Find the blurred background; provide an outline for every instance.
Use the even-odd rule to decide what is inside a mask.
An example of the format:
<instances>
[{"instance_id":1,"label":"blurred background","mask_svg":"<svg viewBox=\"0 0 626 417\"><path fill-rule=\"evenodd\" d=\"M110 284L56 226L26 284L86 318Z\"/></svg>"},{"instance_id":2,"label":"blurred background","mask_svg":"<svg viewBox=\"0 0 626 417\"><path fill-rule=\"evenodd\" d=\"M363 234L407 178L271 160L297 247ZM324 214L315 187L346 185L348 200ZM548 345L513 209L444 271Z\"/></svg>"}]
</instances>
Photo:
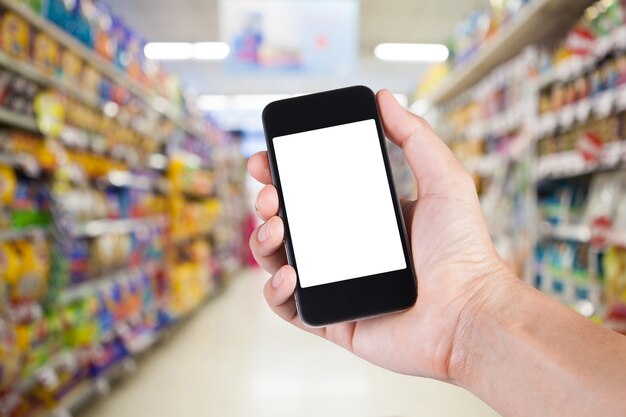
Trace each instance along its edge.
<instances>
[{"instance_id":1,"label":"blurred background","mask_svg":"<svg viewBox=\"0 0 626 417\"><path fill-rule=\"evenodd\" d=\"M472 173L497 251L522 279L601 325L626 334L626 89L626 0L556 0L386 1L360 0L0 0L0 417L135 416L497 416L494 411L467 392L445 384L386 372L275 318L264 303L261 290L268 276L257 268L246 243L258 220L253 209L258 184L245 174L246 158L265 147L260 116L263 106L275 99L357 84L390 89L404 106L426 118ZM416 197L415 183L397 147L388 146L400 196Z\"/></svg>"}]
</instances>

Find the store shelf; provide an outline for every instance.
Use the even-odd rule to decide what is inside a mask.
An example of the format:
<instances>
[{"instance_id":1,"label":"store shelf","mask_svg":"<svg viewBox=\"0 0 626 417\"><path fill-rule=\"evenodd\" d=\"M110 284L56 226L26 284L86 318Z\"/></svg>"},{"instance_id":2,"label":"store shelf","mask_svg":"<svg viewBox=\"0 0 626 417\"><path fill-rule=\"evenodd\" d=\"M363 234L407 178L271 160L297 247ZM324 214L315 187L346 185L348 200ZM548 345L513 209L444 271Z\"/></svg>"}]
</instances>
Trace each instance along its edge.
<instances>
[{"instance_id":1,"label":"store shelf","mask_svg":"<svg viewBox=\"0 0 626 417\"><path fill-rule=\"evenodd\" d=\"M556 82L568 82L580 76L596 67L598 63L609 53L613 51L626 48L626 26L620 26L612 31L609 35L596 39L592 54L586 56L574 55L553 67L548 71L542 74L538 80L538 87L542 89Z\"/></svg>"},{"instance_id":2,"label":"store shelf","mask_svg":"<svg viewBox=\"0 0 626 417\"><path fill-rule=\"evenodd\" d=\"M533 0L530 4L520 11L518 15L500 29L493 38L485 42L470 60L454 69L433 91L426 95L425 99L432 103L439 103L449 100L477 82L489 73L492 69L517 55L525 47L564 32L579 18L586 7L593 3L593 0Z\"/></svg>"},{"instance_id":3,"label":"store shelf","mask_svg":"<svg viewBox=\"0 0 626 417\"><path fill-rule=\"evenodd\" d=\"M0 0L0 5L20 15L32 25L47 34L66 47L74 52L116 83L122 86L141 99L157 112L167 117L180 128L196 136L204 136L207 134L198 126L190 126L178 113L173 104L165 98L158 95L138 82L129 78L127 74L68 34L59 27L37 14L26 5L12 0Z\"/></svg>"},{"instance_id":4,"label":"store shelf","mask_svg":"<svg viewBox=\"0 0 626 417\"><path fill-rule=\"evenodd\" d=\"M535 136L542 137L553 134L559 129L570 129L577 123L584 123L591 117L604 118L617 113L626 109L626 85L619 88L607 90L595 95L594 97L583 99L571 104L567 105L555 112L549 112L539 116L538 122L534 128Z\"/></svg>"},{"instance_id":5,"label":"store shelf","mask_svg":"<svg viewBox=\"0 0 626 417\"><path fill-rule=\"evenodd\" d=\"M591 230L587 225L571 225L565 224L553 225L543 222L545 223L540 224L540 235L545 239L559 240L582 243L586 243L590 242L592 237Z\"/></svg>"},{"instance_id":6,"label":"store shelf","mask_svg":"<svg viewBox=\"0 0 626 417\"><path fill-rule=\"evenodd\" d=\"M193 233L189 235L185 236L173 237L173 241L177 244L185 243L195 239L205 238L210 236L214 231L214 230L215 229L211 228L210 229Z\"/></svg>"},{"instance_id":7,"label":"store shelf","mask_svg":"<svg viewBox=\"0 0 626 417\"><path fill-rule=\"evenodd\" d=\"M167 217L160 215L155 216L124 219L104 219L89 221L84 223L78 224L74 226L71 233L73 237L95 237L107 233L129 233L141 229L159 227L163 227L167 225Z\"/></svg>"},{"instance_id":8,"label":"store shelf","mask_svg":"<svg viewBox=\"0 0 626 417\"><path fill-rule=\"evenodd\" d=\"M126 375L129 367L135 366L133 358L125 358L113 364L101 375L95 378L89 378L80 382L66 393L60 400L58 405L51 409L43 409L37 412L31 414L31 417L50 417L71 416L87 405L97 397L105 393L109 390L111 384Z\"/></svg>"},{"instance_id":9,"label":"store shelf","mask_svg":"<svg viewBox=\"0 0 626 417\"><path fill-rule=\"evenodd\" d=\"M144 175L137 175L130 171L124 171L114 170L116 171L111 171L105 176L98 178L98 181L110 186L132 188L147 191L153 190L162 193L166 193L169 188L169 182L163 178L156 178Z\"/></svg>"},{"instance_id":10,"label":"store shelf","mask_svg":"<svg viewBox=\"0 0 626 417\"><path fill-rule=\"evenodd\" d=\"M23 229L16 229L10 230L0 231L0 242L19 240L29 238L38 237L42 237L50 233L51 228L47 227L30 227Z\"/></svg>"},{"instance_id":11,"label":"store shelf","mask_svg":"<svg viewBox=\"0 0 626 417\"><path fill-rule=\"evenodd\" d=\"M537 182L546 180L568 178L618 168L626 158L626 140L622 140L617 142L606 144L601 151L597 161L586 161L578 150L574 150L540 157L537 162L535 174L535 179Z\"/></svg>"},{"instance_id":12,"label":"store shelf","mask_svg":"<svg viewBox=\"0 0 626 417\"><path fill-rule=\"evenodd\" d=\"M464 164L466 168L469 172L477 174L486 177L495 175L497 172L499 167L505 165L507 158L503 155L496 154L494 153L465 161Z\"/></svg>"},{"instance_id":13,"label":"store shelf","mask_svg":"<svg viewBox=\"0 0 626 417\"><path fill-rule=\"evenodd\" d=\"M582 224L576 225L566 225L568 224L552 225L545 222L540 225L540 236L544 239L559 240L580 243L592 243L597 247L607 247L614 246L626 248L626 230L611 230L603 232L599 229L597 233L603 233L596 236L590 227Z\"/></svg>"},{"instance_id":14,"label":"store shelf","mask_svg":"<svg viewBox=\"0 0 626 417\"><path fill-rule=\"evenodd\" d=\"M10 126L16 127L22 129L33 132L39 132L36 122L34 117L23 115L6 109L0 108L0 124L4 124Z\"/></svg>"},{"instance_id":15,"label":"store shelf","mask_svg":"<svg viewBox=\"0 0 626 417\"><path fill-rule=\"evenodd\" d=\"M141 273L142 269L151 262L147 261L145 264L137 267L124 267L116 271L92 278L87 281L80 284L68 287L64 289L60 292L59 301L60 305L65 305L77 300L85 297L106 286L128 279Z\"/></svg>"},{"instance_id":16,"label":"store shelf","mask_svg":"<svg viewBox=\"0 0 626 417\"><path fill-rule=\"evenodd\" d=\"M96 107L100 106L100 101L99 97L85 93L84 91L68 82L50 75L43 74L40 70L30 63L18 60L10 56L4 52L0 50L0 66L19 74L41 85L48 87L54 87L58 90L65 92L89 106Z\"/></svg>"}]
</instances>

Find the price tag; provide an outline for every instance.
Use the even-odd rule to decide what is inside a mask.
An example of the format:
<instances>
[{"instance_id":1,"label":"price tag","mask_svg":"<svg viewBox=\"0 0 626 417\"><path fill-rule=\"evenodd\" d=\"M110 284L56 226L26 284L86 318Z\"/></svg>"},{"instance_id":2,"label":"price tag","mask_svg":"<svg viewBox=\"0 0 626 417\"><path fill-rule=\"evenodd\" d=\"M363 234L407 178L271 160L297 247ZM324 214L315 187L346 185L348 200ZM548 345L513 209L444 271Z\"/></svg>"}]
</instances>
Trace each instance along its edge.
<instances>
[{"instance_id":1,"label":"price tag","mask_svg":"<svg viewBox=\"0 0 626 417\"><path fill-rule=\"evenodd\" d=\"M37 371L36 380L37 378L38 383L42 385L46 391L53 392L60 386L60 380L57 374L53 368L49 366L45 366Z\"/></svg>"},{"instance_id":2,"label":"price tag","mask_svg":"<svg viewBox=\"0 0 626 417\"><path fill-rule=\"evenodd\" d=\"M602 247L606 244L612 228L613 224L612 219L607 216L599 216L592 221L591 226L591 243L598 247Z\"/></svg>"},{"instance_id":3,"label":"price tag","mask_svg":"<svg viewBox=\"0 0 626 417\"><path fill-rule=\"evenodd\" d=\"M542 118L540 122L540 129L543 135L547 135L553 133L557 126L557 116L553 113L546 113Z\"/></svg>"},{"instance_id":4,"label":"price tag","mask_svg":"<svg viewBox=\"0 0 626 417\"><path fill-rule=\"evenodd\" d=\"M595 57L591 55L584 57L583 60L583 72L589 72L592 70L596 67L596 63L597 61Z\"/></svg>"},{"instance_id":5,"label":"price tag","mask_svg":"<svg viewBox=\"0 0 626 417\"><path fill-rule=\"evenodd\" d=\"M555 68L554 72L554 76L556 80L561 81L566 81L568 77L568 70L567 65L566 65L562 63Z\"/></svg>"},{"instance_id":6,"label":"price tag","mask_svg":"<svg viewBox=\"0 0 626 417\"><path fill-rule=\"evenodd\" d=\"M623 25L613 31L612 35L613 39L613 43L616 49L620 49L622 50L626 49L626 26L624 25Z\"/></svg>"},{"instance_id":7,"label":"price tag","mask_svg":"<svg viewBox=\"0 0 626 417\"><path fill-rule=\"evenodd\" d=\"M602 93L596 98L594 100L594 107L593 105L594 112L599 118L603 118L609 116L611 112L613 105L615 101L615 90L610 90Z\"/></svg>"},{"instance_id":8,"label":"price tag","mask_svg":"<svg viewBox=\"0 0 626 417\"><path fill-rule=\"evenodd\" d=\"M31 154L25 153L21 153L16 156L16 160L18 164L22 169L26 175L32 178L40 177L39 176L42 170L38 160Z\"/></svg>"},{"instance_id":9,"label":"price tag","mask_svg":"<svg viewBox=\"0 0 626 417\"><path fill-rule=\"evenodd\" d=\"M603 146L603 142L600 136L594 132L586 132L578 141L577 148L584 161L587 163L596 164L598 163L602 154Z\"/></svg>"},{"instance_id":10,"label":"price tag","mask_svg":"<svg viewBox=\"0 0 626 417\"><path fill-rule=\"evenodd\" d=\"M595 43L594 54L599 58L603 57L612 49L613 39L611 36L604 36L597 39Z\"/></svg>"},{"instance_id":11,"label":"price tag","mask_svg":"<svg viewBox=\"0 0 626 417\"><path fill-rule=\"evenodd\" d=\"M100 377L95 380L95 389L98 394L99 395L104 396L109 394L111 390L111 387L109 382L106 378L102 377Z\"/></svg>"},{"instance_id":12,"label":"price tag","mask_svg":"<svg viewBox=\"0 0 626 417\"><path fill-rule=\"evenodd\" d=\"M580 100L576 106L576 119L580 122L585 122L588 120L591 109L591 102L589 99L585 98L585 99Z\"/></svg>"},{"instance_id":13,"label":"price tag","mask_svg":"<svg viewBox=\"0 0 626 417\"><path fill-rule=\"evenodd\" d=\"M575 109L573 105L568 105L561 110L559 117L559 123L562 127L567 129L567 128L571 127L575 119L576 114Z\"/></svg>"},{"instance_id":14,"label":"price tag","mask_svg":"<svg viewBox=\"0 0 626 417\"><path fill-rule=\"evenodd\" d=\"M584 61L582 57L574 57L570 60L572 61L571 66L571 72L572 78L576 78L580 76L584 71Z\"/></svg>"}]
</instances>

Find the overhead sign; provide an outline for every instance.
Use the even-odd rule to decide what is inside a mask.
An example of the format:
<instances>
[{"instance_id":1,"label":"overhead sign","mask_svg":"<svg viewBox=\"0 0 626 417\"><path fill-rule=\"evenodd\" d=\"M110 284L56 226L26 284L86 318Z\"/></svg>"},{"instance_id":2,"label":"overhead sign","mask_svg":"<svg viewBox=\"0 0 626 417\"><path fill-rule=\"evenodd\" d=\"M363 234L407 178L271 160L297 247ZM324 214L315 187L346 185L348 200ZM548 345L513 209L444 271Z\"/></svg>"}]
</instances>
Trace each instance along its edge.
<instances>
[{"instance_id":1,"label":"overhead sign","mask_svg":"<svg viewBox=\"0 0 626 417\"><path fill-rule=\"evenodd\" d=\"M354 0L220 0L219 6L220 32L221 40L229 44L231 51L228 62L229 69L248 71L288 71L348 74L356 67L358 56L358 2Z\"/></svg>"}]
</instances>

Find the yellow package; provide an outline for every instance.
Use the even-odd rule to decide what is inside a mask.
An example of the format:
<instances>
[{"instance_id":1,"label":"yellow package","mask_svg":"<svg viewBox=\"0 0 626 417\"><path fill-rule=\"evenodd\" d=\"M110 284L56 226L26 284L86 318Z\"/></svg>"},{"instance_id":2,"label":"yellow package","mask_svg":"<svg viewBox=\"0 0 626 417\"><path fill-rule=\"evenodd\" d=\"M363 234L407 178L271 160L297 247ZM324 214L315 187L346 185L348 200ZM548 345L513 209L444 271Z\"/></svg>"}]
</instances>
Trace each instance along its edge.
<instances>
[{"instance_id":1,"label":"yellow package","mask_svg":"<svg viewBox=\"0 0 626 417\"><path fill-rule=\"evenodd\" d=\"M13 202L17 181L14 169L12 167L4 166L0 166L0 203L5 206L9 206Z\"/></svg>"},{"instance_id":2,"label":"yellow package","mask_svg":"<svg viewBox=\"0 0 626 417\"><path fill-rule=\"evenodd\" d=\"M79 83L82 71L83 64L80 58L76 55L67 49L63 51L61 58L61 69L63 78L73 83Z\"/></svg>"},{"instance_id":3,"label":"yellow package","mask_svg":"<svg viewBox=\"0 0 626 417\"><path fill-rule=\"evenodd\" d=\"M33 54L33 61L35 65L39 70L48 75L54 75L58 68L59 64L59 44L50 38L49 36L42 32L40 32L34 37Z\"/></svg>"},{"instance_id":4,"label":"yellow package","mask_svg":"<svg viewBox=\"0 0 626 417\"><path fill-rule=\"evenodd\" d=\"M0 245L0 278L5 285L12 289L16 284L21 271L21 259L20 255L13 244L6 242L1 244Z\"/></svg>"},{"instance_id":5,"label":"yellow package","mask_svg":"<svg viewBox=\"0 0 626 417\"><path fill-rule=\"evenodd\" d=\"M605 294L607 305L622 304L626 304L626 250L613 247L606 252L603 260L605 275Z\"/></svg>"},{"instance_id":6,"label":"yellow package","mask_svg":"<svg viewBox=\"0 0 626 417\"><path fill-rule=\"evenodd\" d=\"M16 245L22 260L20 273L18 279L13 287L11 296L13 300L30 300L39 299L45 292L50 265L49 254L45 242L41 241L18 241Z\"/></svg>"},{"instance_id":7,"label":"yellow package","mask_svg":"<svg viewBox=\"0 0 626 417\"><path fill-rule=\"evenodd\" d=\"M28 60L29 56L29 37L30 33L28 24L19 16L12 12L7 12L2 19L1 26L1 30L2 48L8 53L22 60Z\"/></svg>"}]
</instances>

